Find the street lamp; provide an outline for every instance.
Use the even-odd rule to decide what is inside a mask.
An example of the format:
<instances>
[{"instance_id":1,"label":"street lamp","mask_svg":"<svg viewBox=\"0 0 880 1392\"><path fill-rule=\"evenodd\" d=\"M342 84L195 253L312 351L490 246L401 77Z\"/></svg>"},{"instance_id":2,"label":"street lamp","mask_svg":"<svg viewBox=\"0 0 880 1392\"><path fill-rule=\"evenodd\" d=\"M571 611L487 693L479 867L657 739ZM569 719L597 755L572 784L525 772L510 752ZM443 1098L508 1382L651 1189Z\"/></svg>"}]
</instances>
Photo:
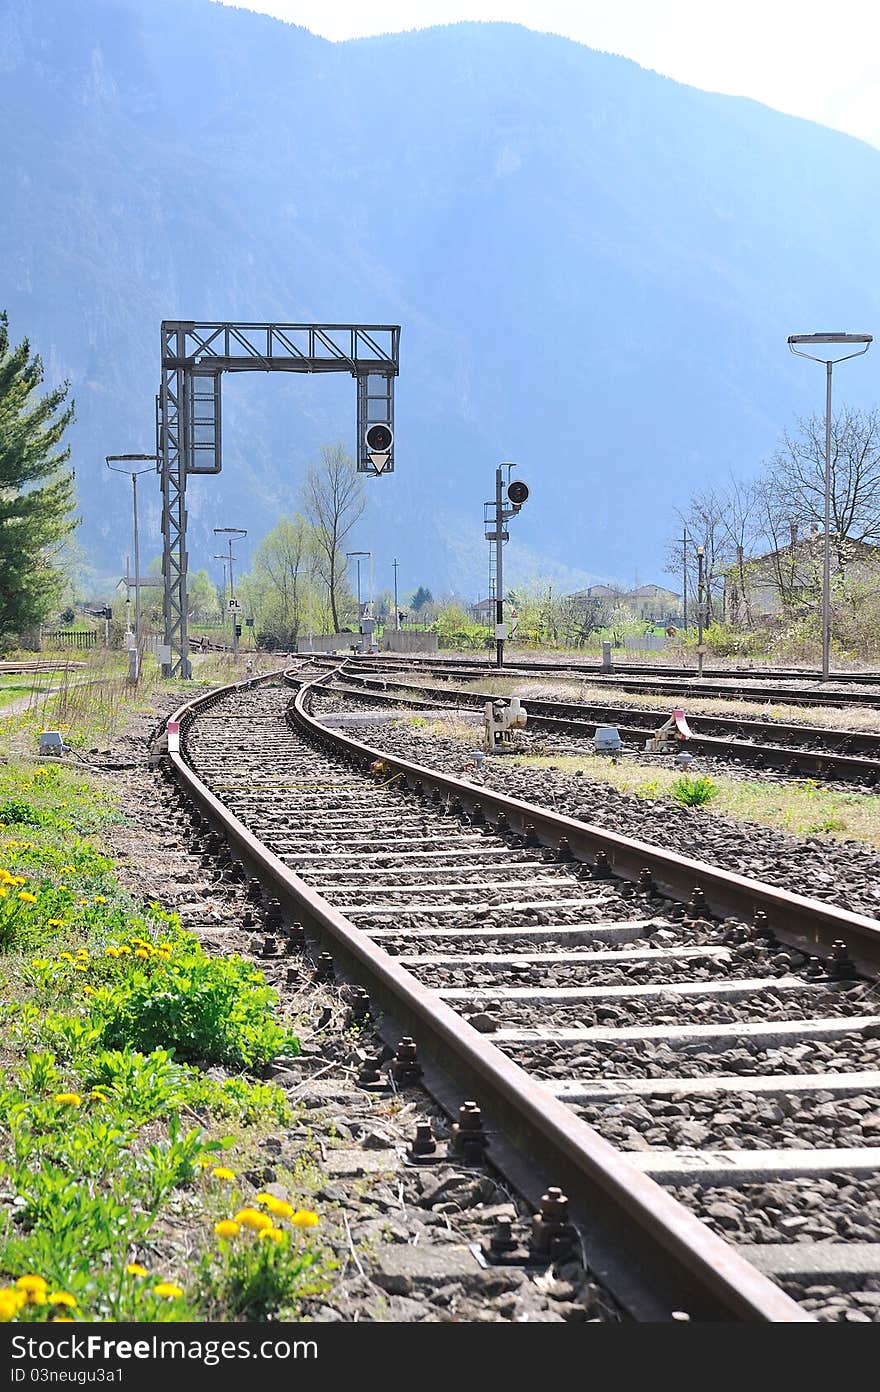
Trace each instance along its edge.
<instances>
[{"instance_id":1,"label":"street lamp","mask_svg":"<svg viewBox=\"0 0 880 1392\"><path fill-rule=\"evenodd\" d=\"M345 553L347 558L357 558L357 589L358 621L359 633L363 633L361 618L361 595L360 572L360 559L367 556L370 562L369 583L369 619L373 621L373 554L371 550L362 550ZM369 636L372 637L372 629Z\"/></svg>"},{"instance_id":2,"label":"street lamp","mask_svg":"<svg viewBox=\"0 0 880 1392\"><path fill-rule=\"evenodd\" d=\"M232 620L233 655L234 660L238 658L239 648L239 635L237 619L237 610L235 605L233 569L234 558L232 552L233 536L246 537L247 529L232 527L214 527L213 531L215 535L222 534L228 534L228 557L230 597L229 603Z\"/></svg>"},{"instance_id":3,"label":"street lamp","mask_svg":"<svg viewBox=\"0 0 880 1392\"><path fill-rule=\"evenodd\" d=\"M826 365L825 469L824 488L824 543L822 611L822 677L827 680L830 670L830 645L831 631L830 608L830 555L831 489L831 422L832 368L835 364L866 353L874 337L869 334L828 333L824 334L790 335L787 340L790 350L795 354ZM819 356L803 351L799 345L817 346L834 344L851 345L863 345L854 351L834 358Z\"/></svg>"},{"instance_id":4,"label":"street lamp","mask_svg":"<svg viewBox=\"0 0 880 1392\"><path fill-rule=\"evenodd\" d=\"M116 472L129 474L132 480L133 498L134 565L135 575L135 645L139 654L141 649L141 625L139 547L139 539L137 501L137 477L141 474L155 471L158 456L143 454L125 454L104 457L109 469ZM121 463L151 461L154 468L148 469L133 469L117 467Z\"/></svg>"}]
</instances>

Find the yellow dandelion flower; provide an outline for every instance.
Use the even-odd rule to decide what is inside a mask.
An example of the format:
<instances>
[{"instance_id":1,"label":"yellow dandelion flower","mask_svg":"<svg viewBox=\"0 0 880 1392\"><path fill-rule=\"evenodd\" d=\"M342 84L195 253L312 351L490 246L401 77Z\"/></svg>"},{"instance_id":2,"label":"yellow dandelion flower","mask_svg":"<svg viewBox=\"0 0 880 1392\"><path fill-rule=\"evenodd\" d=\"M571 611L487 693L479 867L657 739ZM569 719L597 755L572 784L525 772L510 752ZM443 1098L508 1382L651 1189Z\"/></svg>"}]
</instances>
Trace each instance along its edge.
<instances>
[{"instance_id":1,"label":"yellow dandelion flower","mask_svg":"<svg viewBox=\"0 0 880 1392\"><path fill-rule=\"evenodd\" d=\"M0 887L0 898L7 897L8 893L8 888L4 885Z\"/></svg>"},{"instance_id":2,"label":"yellow dandelion flower","mask_svg":"<svg viewBox=\"0 0 880 1392\"><path fill-rule=\"evenodd\" d=\"M160 942L157 947L161 950L169 952L173 950L173 944L169 942Z\"/></svg>"},{"instance_id":3,"label":"yellow dandelion flower","mask_svg":"<svg viewBox=\"0 0 880 1392\"><path fill-rule=\"evenodd\" d=\"M59 867L60 873L76 873L76 867L73 865L63 865Z\"/></svg>"},{"instance_id":4,"label":"yellow dandelion flower","mask_svg":"<svg viewBox=\"0 0 880 1392\"><path fill-rule=\"evenodd\" d=\"M64 926L64 920L56 918L54 918L47 921L47 926L54 927L59 927L59 928Z\"/></svg>"},{"instance_id":5,"label":"yellow dandelion flower","mask_svg":"<svg viewBox=\"0 0 880 1392\"><path fill-rule=\"evenodd\" d=\"M306 1210L299 1210L292 1214L290 1221L295 1227L304 1229L317 1226L320 1222L320 1218L316 1213Z\"/></svg>"},{"instance_id":6,"label":"yellow dandelion flower","mask_svg":"<svg viewBox=\"0 0 880 1392\"><path fill-rule=\"evenodd\" d=\"M82 962L76 962L74 965L73 970L79 972L84 972L88 970L87 964Z\"/></svg>"},{"instance_id":7,"label":"yellow dandelion flower","mask_svg":"<svg viewBox=\"0 0 880 1392\"><path fill-rule=\"evenodd\" d=\"M78 1304L77 1298L70 1293L65 1291L57 1291L49 1294L47 1302L53 1305L59 1305L68 1308L76 1308Z\"/></svg>"},{"instance_id":8,"label":"yellow dandelion flower","mask_svg":"<svg viewBox=\"0 0 880 1392\"><path fill-rule=\"evenodd\" d=\"M106 904L108 899L104 896L99 894L95 896L93 902L97 904Z\"/></svg>"},{"instance_id":9,"label":"yellow dandelion flower","mask_svg":"<svg viewBox=\"0 0 880 1392\"><path fill-rule=\"evenodd\" d=\"M294 1211L293 1206L283 1200L279 1199L270 1193L262 1192L256 1196L255 1202L262 1204L274 1217L279 1217L292 1218Z\"/></svg>"},{"instance_id":10,"label":"yellow dandelion flower","mask_svg":"<svg viewBox=\"0 0 880 1392\"><path fill-rule=\"evenodd\" d=\"M72 954L68 952L63 951L58 954L59 960L64 961L71 963L75 960Z\"/></svg>"},{"instance_id":11,"label":"yellow dandelion flower","mask_svg":"<svg viewBox=\"0 0 880 1392\"><path fill-rule=\"evenodd\" d=\"M37 903L37 896L29 891L20 891L17 897L23 902L28 903Z\"/></svg>"},{"instance_id":12,"label":"yellow dandelion flower","mask_svg":"<svg viewBox=\"0 0 880 1392\"><path fill-rule=\"evenodd\" d=\"M34 770L34 778L40 778L48 776L48 770L44 767L39 767Z\"/></svg>"},{"instance_id":13,"label":"yellow dandelion flower","mask_svg":"<svg viewBox=\"0 0 880 1392\"><path fill-rule=\"evenodd\" d=\"M81 906L88 906L90 902L88 898L81 898L76 902Z\"/></svg>"},{"instance_id":14,"label":"yellow dandelion flower","mask_svg":"<svg viewBox=\"0 0 880 1392\"><path fill-rule=\"evenodd\" d=\"M126 1274L139 1278L146 1277L148 1273L147 1269L139 1263L128 1263L125 1268Z\"/></svg>"},{"instance_id":15,"label":"yellow dandelion flower","mask_svg":"<svg viewBox=\"0 0 880 1392\"><path fill-rule=\"evenodd\" d=\"M108 1102L106 1091L102 1088L97 1087L92 1089L89 1095L90 1100L93 1100L101 1102ZM91 988L85 987L84 989L89 990Z\"/></svg>"},{"instance_id":16,"label":"yellow dandelion flower","mask_svg":"<svg viewBox=\"0 0 880 1392\"><path fill-rule=\"evenodd\" d=\"M240 1226L238 1222L230 1219L226 1219L220 1221L214 1225L214 1230L215 1234L222 1238L231 1238L237 1236L240 1231Z\"/></svg>"},{"instance_id":17,"label":"yellow dandelion flower","mask_svg":"<svg viewBox=\"0 0 880 1392\"><path fill-rule=\"evenodd\" d=\"M42 1305L46 1304L48 1287L44 1278L33 1275L29 1275L16 1280L16 1286L23 1295L26 1303L34 1305Z\"/></svg>"},{"instance_id":18,"label":"yellow dandelion flower","mask_svg":"<svg viewBox=\"0 0 880 1392\"><path fill-rule=\"evenodd\" d=\"M9 883L15 885L21 885L26 883L27 881L26 877L20 876L15 876L10 879Z\"/></svg>"},{"instance_id":19,"label":"yellow dandelion flower","mask_svg":"<svg viewBox=\"0 0 880 1392\"><path fill-rule=\"evenodd\" d=\"M82 1102L80 1095L76 1093L71 1092L56 1094L53 1099L56 1104L74 1107L80 1106Z\"/></svg>"},{"instance_id":20,"label":"yellow dandelion flower","mask_svg":"<svg viewBox=\"0 0 880 1392\"><path fill-rule=\"evenodd\" d=\"M182 1288L170 1282L161 1282L153 1288L153 1294L165 1299L174 1299L182 1297L184 1293Z\"/></svg>"},{"instance_id":21,"label":"yellow dandelion flower","mask_svg":"<svg viewBox=\"0 0 880 1392\"><path fill-rule=\"evenodd\" d=\"M105 955L112 958L118 958L120 954L120 950L114 946L108 946L105 950Z\"/></svg>"},{"instance_id":22,"label":"yellow dandelion flower","mask_svg":"<svg viewBox=\"0 0 880 1392\"><path fill-rule=\"evenodd\" d=\"M15 1285L18 1290L24 1292L27 1297L32 1291L41 1291L45 1294L48 1289L48 1282L41 1276L33 1274L27 1274L17 1279Z\"/></svg>"},{"instance_id":23,"label":"yellow dandelion flower","mask_svg":"<svg viewBox=\"0 0 880 1392\"><path fill-rule=\"evenodd\" d=\"M75 954L77 958L83 959L88 958L89 954L88 950L83 947L81 947Z\"/></svg>"},{"instance_id":24,"label":"yellow dandelion flower","mask_svg":"<svg viewBox=\"0 0 880 1392\"><path fill-rule=\"evenodd\" d=\"M148 959L151 955L148 949L142 948L137 948L134 955L140 959Z\"/></svg>"},{"instance_id":25,"label":"yellow dandelion flower","mask_svg":"<svg viewBox=\"0 0 880 1392\"><path fill-rule=\"evenodd\" d=\"M235 1171L227 1167L217 1166L211 1170L212 1177L220 1180L227 1181L234 1180L236 1176Z\"/></svg>"},{"instance_id":26,"label":"yellow dandelion flower","mask_svg":"<svg viewBox=\"0 0 880 1392\"><path fill-rule=\"evenodd\" d=\"M50 966L50 962L46 959L36 958L38 959L32 959L31 966L37 969L46 969Z\"/></svg>"},{"instance_id":27,"label":"yellow dandelion flower","mask_svg":"<svg viewBox=\"0 0 880 1392\"><path fill-rule=\"evenodd\" d=\"M121 956L126 955L131 955L131 949L127 946L123 944L119 947L117 951L117 955Z\"/></svg>"},{"instance_id":28,"label":"yellow dandelion flower","mask_svg":"<svg viewBox=\"0 0 880 1392\"><path fill-rule=\"evenodd\" d=\"M246 1207L238 1211L234 1216L234 1221L257 1232L273 1226L271 1218L266 1214L262 1213L255 1209Z\"/></svg>"},{"instance_id":29,"label":"yellow dandelion flower","mask_svg":"<svg viewBox=\"0 0 880 1392\"><path fill-rule=\"evenodd\" d=\"M26 1302L27 1298L24 1292L10 1288L1 1288L0 1293L0 1322L10 1322L15 1317Z\"/></svg>"},{"instance_id":30,"label":"yellow dandelion flower","mask_svg":"<svg viewBox=\"0 0 880 1392\"><path fill-rule=\"evenodd\" d=\"M57 1323L58 1322L76 1322L72 1317L68 1316L53 1316L49 1322Z\"/></svg>"},{"instance_id":31,"label":"yellow dandelion flower","mask_svg":"<svg viewBox=\"0 0 880 1392\"><path fill-rule=\"evenodd\" d=\"M10 872L4 868L0 868L0 880L5 884L9 884L13 883L13 878Z\"/></svg>"},{"instance_id":32,"label":"yellow dandelion flower","mask_svg":"<svg viewBox=\"0 0 880 1392\"><path fill-rule=\"evenodd\" d=\"M92 996L96 994L95 990L91 986L84 982L83 987L83 993L89 996Z\"/></svg>"},{"instance_id":33,"label":"yellow dandelion flower","mask_svg":"<svg viewBox=\"0 0 880 1392\"><path fill-rule=\"evenodd\" d=\"M278 1244L283 1243L287 1235L281 1229L270 1227L259 1232L258 1237L259 1240L270 1240Z\"/></svg>"}]
</instances>

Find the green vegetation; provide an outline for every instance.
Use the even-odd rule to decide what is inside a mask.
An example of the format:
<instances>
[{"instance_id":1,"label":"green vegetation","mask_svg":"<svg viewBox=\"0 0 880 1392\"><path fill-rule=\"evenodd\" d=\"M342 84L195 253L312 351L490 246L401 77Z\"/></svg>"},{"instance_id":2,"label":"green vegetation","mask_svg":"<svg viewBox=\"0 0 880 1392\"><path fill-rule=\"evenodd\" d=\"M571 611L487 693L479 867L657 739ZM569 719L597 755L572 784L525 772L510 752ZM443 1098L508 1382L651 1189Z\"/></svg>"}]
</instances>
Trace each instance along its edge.
<instances>
[{"instance_id":1,"label":"green vegetation","mask_svg":"<svg viewBox=\"0 0 880 1392\"><path fill-rule=\"evenodd\" d=\"M710 778L706 776L694 778L684 775L676 780L672 785L671 791L674 799L685 806L702 806L718 795L719 789L717 784Z\"/></svg>"},{"instance_id":2,"label":"green vegetation","mask_svg":"<svg viewBox=\"0 0 880 1392\"><path fill-rule=\"evenodd\" d=\"M325 1287L330 1265L315 1237L318 1215L267 1193L247 1194L236 1169L217 1162L218 1152L238 1152L245 1164L266 1128L289 1121L290 1108L280 1089L245 1074L279 1052L293 1053L299 1045L277 1017L277 999L258 971L237 957L212 958L156 904L140 909L118 888L110 861L88 837L117 816L108 800L82 778L54 764L29 770L9 765L0 770L0 971L3 992L0 1105L0 1186L13 1198L0 1215L0 1320L170 1320L295 1318L300 1299ZM225 1078L218 1064L240 1070Z\"/></svg>"},{"instance_id":3,"label":"green vegetation","mask_svg":"<svg viewBox=\"0 0 880 1392\"><path fill-rule=\"evenodd\" d=\"M744 822L769 826L796 836L825 835L856 840L880 848L880 799L872 793L834 791L809 778L800 782L740 779L718 775L713 780L718 793L701 809L711 815L726 815ZM674 799L673 788L680 778L677 770L625 759L612 761L589 755L517 755L511 762L531 768L581 774L584 781L585 806L591 797L590 783L611 785L623 793L649 799Z\"/></svg>"},{"instance_id":4,"label":"green vegetation","mask_svg":"<svg viewBox=\"0 0 880 1392\"><path fill-rule=\"evenodd\" d=\"M60 444L73 417L73 404L66 406L67 383L40 397L36 396L44 375L40 358L32 356L27 339L14 348L9 341L7 316L0 312L0 635L13 635L37 624L57 605L66 580L53 555L76 525L71 513L74 505L73 474L61 471L71 452Z\"/></svg>"}]
</instances>

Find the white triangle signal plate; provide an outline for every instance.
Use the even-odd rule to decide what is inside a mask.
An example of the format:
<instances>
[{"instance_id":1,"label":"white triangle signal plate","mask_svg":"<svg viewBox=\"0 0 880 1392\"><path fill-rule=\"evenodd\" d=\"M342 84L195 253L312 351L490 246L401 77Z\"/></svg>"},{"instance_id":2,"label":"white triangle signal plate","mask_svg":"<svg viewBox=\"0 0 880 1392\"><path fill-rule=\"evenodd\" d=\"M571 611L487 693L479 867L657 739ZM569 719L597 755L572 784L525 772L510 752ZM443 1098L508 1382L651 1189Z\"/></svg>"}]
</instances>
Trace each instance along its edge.
<instances>
[{"instance_id":1,"label":"white triangle signal plate","mask_svg":"<svg viewBox=\"0 0 880 1392\"><path fill-rule=\"evenodd\" d=\"M390 459L390 452L371 451L369 457L377 473L380 474L386 467Z\"/></svg>"}]
</instances>

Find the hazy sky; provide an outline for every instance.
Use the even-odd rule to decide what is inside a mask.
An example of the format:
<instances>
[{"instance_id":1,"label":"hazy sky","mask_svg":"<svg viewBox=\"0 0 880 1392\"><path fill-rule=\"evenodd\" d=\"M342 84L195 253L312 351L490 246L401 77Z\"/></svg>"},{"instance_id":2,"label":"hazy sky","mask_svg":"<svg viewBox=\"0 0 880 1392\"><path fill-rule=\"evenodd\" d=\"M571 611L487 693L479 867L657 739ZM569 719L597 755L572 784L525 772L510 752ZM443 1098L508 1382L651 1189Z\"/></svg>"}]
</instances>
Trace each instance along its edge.
<instances>
[{"instance_id":1,"label":"hazy sky","mask_svg":"<svg viewBox=\"0 0 880 1392\"><path fill-rule=\"evenodd\" d=\"M289 20L333 41L463 20L503 20L562 35L595 48L620 54L671 77L707 90L751 97L777 109L845 131L880 147L880 7L875 0L837 0L833 5L815 0L737 0L736 6L714 0L278 0L276 0L220 0Z\"/></svg>"}]
</instances>

